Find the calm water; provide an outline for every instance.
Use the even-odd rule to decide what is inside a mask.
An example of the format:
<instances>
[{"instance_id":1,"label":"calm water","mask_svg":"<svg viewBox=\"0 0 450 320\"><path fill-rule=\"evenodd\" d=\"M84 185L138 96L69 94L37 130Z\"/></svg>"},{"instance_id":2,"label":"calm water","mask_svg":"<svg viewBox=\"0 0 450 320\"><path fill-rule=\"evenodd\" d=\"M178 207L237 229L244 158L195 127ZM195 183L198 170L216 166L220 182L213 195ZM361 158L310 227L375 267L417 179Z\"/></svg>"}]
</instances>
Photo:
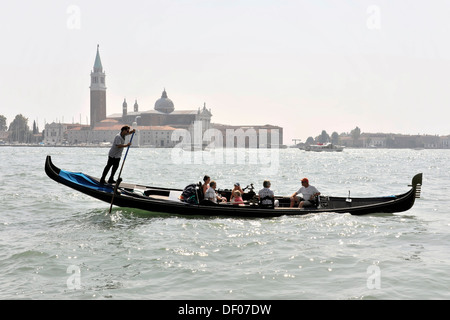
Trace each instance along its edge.
<instances>
[{"instance_id":1,"label":"calm water","mask_svg":"<svg viewBox=\"0 0 450 320\"><path fill-rule=\"evenodd\" d=\"M122 172L124 181L171 187L181 187L200 180L206 173L216 180L219 188L230 188L236 180L243 185L253 182L258 189L266 177L272 181L272 189L278 194L290 195L300 187L299 180L305 176L325 195L356 196L390 195L407 191L414 174L423 172L424 178L421 197L412 209L404 213L362 216L324 214L266 219L196 218L150 214L141 211L114 207L112 215L107 215L109 205L58 184L46 176L44 170L45 157L49 153L57 166L70 171L79 171L98 176L106 163L108 149L0 147L0 271L0 299L449 299L450 275L450 150L346 150L341 153L308 153L295 149L280 150L271 163L278 162L270 171L260 169L267 165L262 155L256 163L250 163L251 153L241 150L247 157L245 161L211 161L211 152L201 152L189 163L181 164L169 149L131 149Z\"/></svg>"}]
</instances>

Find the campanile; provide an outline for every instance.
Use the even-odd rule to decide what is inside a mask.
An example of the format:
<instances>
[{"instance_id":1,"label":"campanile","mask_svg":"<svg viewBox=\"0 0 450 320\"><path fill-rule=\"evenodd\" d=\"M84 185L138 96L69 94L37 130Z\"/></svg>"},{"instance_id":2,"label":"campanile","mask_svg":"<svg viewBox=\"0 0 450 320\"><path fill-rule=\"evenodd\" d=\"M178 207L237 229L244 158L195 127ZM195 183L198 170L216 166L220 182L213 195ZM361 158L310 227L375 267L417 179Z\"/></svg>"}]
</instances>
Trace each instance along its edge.
<instances>
[{"instance_id":1,"label":"campanile","mask_svg":"<svg viewBox=\"0 0 450 320\"><path fill-rule=\"evenodd\" d=\"M99 52L99 45L97 45L97 51L93 69L91 72L90 99L90 123L92 129L96 123L106 119L106 96L105 73L103 70Z\"/></svg>"}]
</instances>

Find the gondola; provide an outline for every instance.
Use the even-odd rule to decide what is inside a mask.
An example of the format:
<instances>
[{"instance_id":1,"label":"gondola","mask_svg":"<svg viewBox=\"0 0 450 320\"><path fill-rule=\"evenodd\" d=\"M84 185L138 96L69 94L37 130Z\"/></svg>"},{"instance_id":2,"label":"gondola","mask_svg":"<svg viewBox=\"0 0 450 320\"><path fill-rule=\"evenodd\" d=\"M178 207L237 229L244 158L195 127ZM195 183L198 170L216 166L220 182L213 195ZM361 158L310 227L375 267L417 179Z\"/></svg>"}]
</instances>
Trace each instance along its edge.
<instances>
[{"instance_id":1,"label":"gondola","mask_svg":"<svg viewBox=\"0 0 450 320\"><path fill-rule=\"evenodd\" d=\"M301 209L295 207L289 208L289 197L275 196L274 205L262 206L258 201L252 185L247 186L243 196L244 204L238 205L228 203L216 204L202 199L201 190L197 185L194 203L189 203L179 199L184 189L174 189L139 185L119 182L118 186L100 183L99 179L83 173L66 171L57 167L52 163L51 156L47 156L45 164L45 171L48 176L55 181L99 200L121 207L134 208L150 212L192 216L200 216L207 217L220 216L243 217L273 217L299 215L315 213L349 213L353 215L359 215L381 213L395 213L409 210L414 204L416 198L420 197L422 181L422 173L415 175L412 180L411 189L405 193L397 195L364 198L356 197L345 197L319 196L315 206ZM229 199L231 190L219 190L220 194ZM114 190L117 191L113 198Z\"/></svg>"}]
</instances>

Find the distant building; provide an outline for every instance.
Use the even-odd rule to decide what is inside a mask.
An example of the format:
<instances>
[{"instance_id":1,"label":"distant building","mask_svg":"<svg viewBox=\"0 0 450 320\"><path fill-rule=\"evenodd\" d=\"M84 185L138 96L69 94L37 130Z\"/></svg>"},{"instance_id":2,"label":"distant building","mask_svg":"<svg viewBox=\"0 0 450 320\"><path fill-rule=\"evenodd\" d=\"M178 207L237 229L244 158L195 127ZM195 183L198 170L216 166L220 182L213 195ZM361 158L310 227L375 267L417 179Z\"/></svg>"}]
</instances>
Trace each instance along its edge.
<instances>
[{"instance_id":1,"label":"distant building","mask_svg":"<svg viewBox=\"0 0 450 320\"><path fill-rule=\"evenodd\" d=\"M346 147L363 148L407 148L416 149L420 148L429 149L433 149L450 148L450 136L424 135L410 135L386 133L363 133L355 141L351 135L340 137L340 143Z\"/></svg>"},{"instance_id":2,"label":"distant building","mask_svg":"<svg viewBox=\"0 0 450 320\"><path fill-rule=\"evenodd\" d=\"M111 142L120 129L124 125L129 125L137 128L139 137L134 144L141 146L171 147L176 143L166 139L168 134L177 129L181 129L192 130L193 123L196 121L201 121L203 126L203 132L209 128L212 115L210 109L208 110L205 105L197 110L175 110L175 106L172 100L168 98L166 90L164 88L161 98L155 101L154 109L141 112L136 98L132 111L128 112L128 104L125 98L122 104L122 113L106 116L106 84L105 80L106 76L102 65L98 46L91 77L90 94L90 111L91 117L90 128L80 127L71 129L67 136L69 144L78 144L83 143L94 144Z\"/></svg>"},{"instance_id":3,"label":"distant building","mask_svg":"<svg viewBox=\"0 0 450 320\"><path fill-rule=\"evenodd\" d=\"M440 145L443 146L441 147L446 149L450 148L450 135L446 136L441 136L440 139Z\"/></svg>"},{"instance_id":4,"label":"distant building","mask_svg":"<svg viewBox=\"0 0 450 320\"><path fill-rule=\"evenodd\" d=\"M112 119L107 119L96 124L95 128L92 130L88 127L81 127L72 129L68 131L68 140L70 144L110 144L117 133L119 133L123 125L124 124ZM133 145L138 146L165 147L173 147L176 142L171 140L171 135L175 128L168 126L133 126L136 131L133 141Z\"/></svg>"},{"instance_id":5,"label":"distant building","mask_svg":"<svg viewBox=\"0 0 450 320\"><path fill-rule=\"evenodd\" d=\"M387 146L387 136L384 134L362 134L363 142L363 147L367 147L371 148L375 147L376 148L383 148Z\"/></svg>"},{"instance_id":6,"label":"distant building","mask_svg":"<svg viewBox=\"0 0 450 320\"><path fill-rule=\"evenodd\" d=\"M122 104L122 112L106 116L106 77L100 57L99 47L98 45L93 68L90 75L90 125L53 123L45 125L45 132L44 143L52 145L57 144L83 145L88 144L110 144L122 126L127 125L137 129L136 136L133 141L134 146L171 147L177 145L179 141L171 141L172 133L178 129L184 129L192 135L199 134L198 129L200 127L202 137L208 129L212 129L211 122L212 115L211 110L206 108L206 104L196 110L176 110L174 102L169 98L165 88L160 98L156 100L153 109L141 111L136 98L132 110L128 111L128 104L125 98ZM236 130L241 128L245 131L250 128L256 132L257 136L258 146L270 144L272 138L264 133L276 128L281 132L277 141L278 145L282 146L282 128L273 126L238 126L216 125L217 130L227 128ZM259 136L260 131L264 136Z\"/></svg>"},{"instance_id":7,"label":"distant building","mask_svg":"<svg viewBox=\"0 0 450 320\"><path fill-rule=\"evenodd\" d=\"M82 128L89 129L89 126L82 126L78 124L57 123L53 122L54 123L46 124L45 126L43 142L47 145L59 145L64 144L71 143L69 139L69 132L73 130L79 130Z\"/></svg>"},{"instance_id":8,"label":"distant building","mask_svg":"<svg viewBox=\"0 0 450 320\"><path fill-rule=\"evenodd\" d=\"M201 121L203 130L204 131L210 128L211 118L212 116L211 109L206 109L206 103L203 107L196 110L175 110L173 101L168 98L165 88L160 99L156 100L153 110L139 111L139 106L136 99L136 101L132 112L128 112L128 106L125 98L122 107L122 114L113 114L108 117L108 119L113 119L132 126L134 122L138 125L147 126L170 126L174 128L178 128L189 129L195 121Z\"/></svg>"},{"instance_id":9,"label":"distant building","mask_svg":"<svg viewBox=\"0 0 450 320\"><path fill-rule=\"evenodd\" d=\"M99 46L97 46L97 51L93 69L91 72L90 99L90 116L91 128L95 127L95 124L105 119L106 119L106 84L105 80L106 76L101 61L99 51Z\"/></svg>"}]
</instances>

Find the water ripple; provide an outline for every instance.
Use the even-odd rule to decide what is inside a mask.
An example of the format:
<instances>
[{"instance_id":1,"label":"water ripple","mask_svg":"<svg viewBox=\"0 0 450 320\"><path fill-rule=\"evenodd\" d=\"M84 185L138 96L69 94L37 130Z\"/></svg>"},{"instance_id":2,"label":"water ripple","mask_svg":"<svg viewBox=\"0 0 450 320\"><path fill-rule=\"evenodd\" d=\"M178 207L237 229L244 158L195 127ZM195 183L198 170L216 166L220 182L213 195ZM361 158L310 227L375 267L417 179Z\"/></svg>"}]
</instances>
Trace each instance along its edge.
<instances>
[{"instance_id":1,"label":"water ripple","mask_svg":"<svg viewBox=\"0 0 450 320\"><path fill-rule=\"evenodd\" d=\"M84 150L89 157L73 157L74 148L10 148L11 169L0 176L0 201L3 210L0 219L0 266L2 270L0 299L302 299L449 299L447 275L450 264L450 255L446 244L450 242L449 190L450 172L447 168L450 156L445 150L418 153L412 150L347 150L341 154L318 155L290 149L280 151L280 169L276 176L262 177L257 167L242 165L192 165L189 169L170 166L170 150L136 150L136 156L124 170L123 176L130 181L178 187L197 181L207 172L219 181L220 186L230 188L237 179L242 184L253 182L257 186L266 178L270 179L277 193L287 195L298 189L300 177L307 176L324 194L345 195L351 190L352 195L381 195L406 191L410 179L416 172L424 172L423 196L410 211L400 214L358 216L327 214L260 219L201 218L150 214L137 210L115 207L110 216L108 205L64 187L47 178L43 170L46 153L53 154L55 163L73 171L82 171L97 176L104 166L105 149ZM79 287L71 288L67 282L79 276Z\"/></svg>"}]
</instances>

